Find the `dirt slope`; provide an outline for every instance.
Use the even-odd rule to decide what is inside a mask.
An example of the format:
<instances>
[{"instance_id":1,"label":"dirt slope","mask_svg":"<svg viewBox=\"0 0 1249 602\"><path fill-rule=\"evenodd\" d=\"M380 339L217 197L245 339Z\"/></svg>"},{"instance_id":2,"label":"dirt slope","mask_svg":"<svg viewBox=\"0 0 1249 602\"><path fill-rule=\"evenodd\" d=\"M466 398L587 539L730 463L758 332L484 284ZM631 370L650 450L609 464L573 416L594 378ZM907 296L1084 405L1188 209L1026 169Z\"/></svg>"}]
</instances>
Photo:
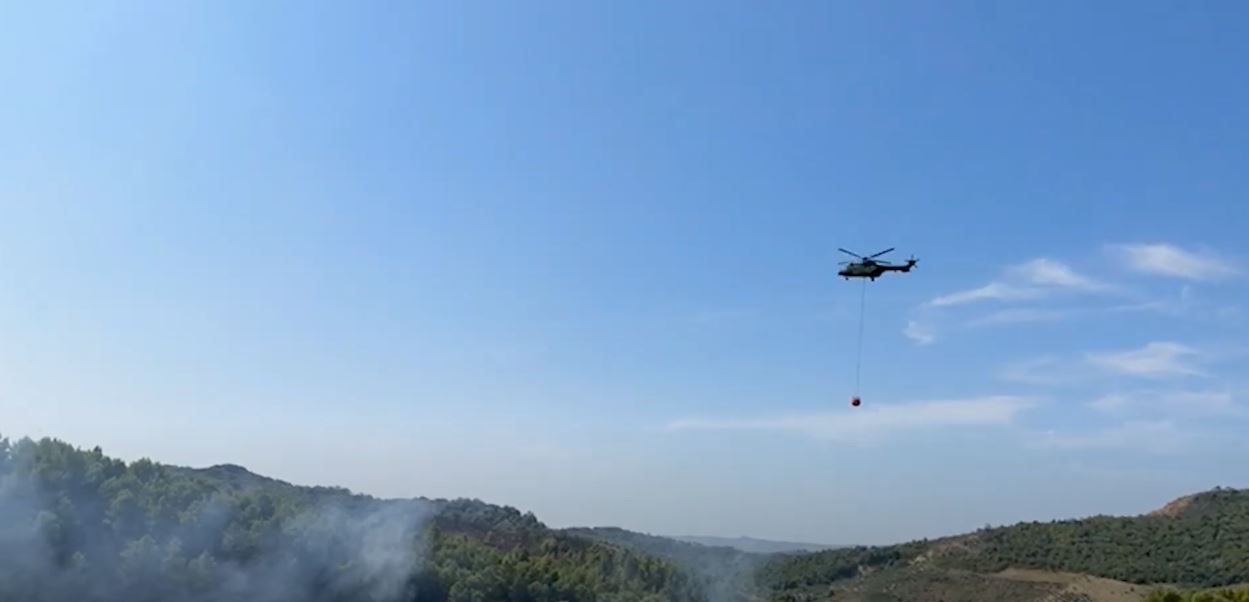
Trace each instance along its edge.
<instances>
[{"instance_id":1,"label":"dirt slope","mask_svg":"<svg viewBox=\"0 0 1249 602\"><path fill-rule=\"evenodd\" d=\"M833 587L816 600L824 602L1139 602L1149 588L1112 580L1073 574L1014 569L992 574L984 574L967 571L944 570L921 566L883 570L868 576Z\"/></svg>"}]
</instances>

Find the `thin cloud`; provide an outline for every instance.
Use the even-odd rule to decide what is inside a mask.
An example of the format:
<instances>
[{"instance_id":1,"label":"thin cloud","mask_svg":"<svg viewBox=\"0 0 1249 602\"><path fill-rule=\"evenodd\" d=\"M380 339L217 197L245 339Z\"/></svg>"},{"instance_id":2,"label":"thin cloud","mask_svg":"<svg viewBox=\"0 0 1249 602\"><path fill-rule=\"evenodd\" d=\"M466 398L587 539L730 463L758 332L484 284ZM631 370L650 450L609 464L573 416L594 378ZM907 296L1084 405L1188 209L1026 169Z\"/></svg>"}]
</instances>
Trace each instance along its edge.
<instances>
[{"instance_id":1,"label":"thin cloud","mask_svg":"<svg viewBox=\"0 0 1249 602\"><path fill-rule=\"evenodd\" d=\"M1130 270L1141 273L1173 277L1197 281L1207 281L1223 279L1240 274L1240 269L1229 260L1207 251L1192 251L1168 244L1158 243L1154 244L1128 244L1108 245L1107 250Z\"/></svg>"},{"instance_id":2,"label":"thin cloud","mask_svg":"<svg viewBox=\"0 0 1249 602\"><path fill-rule=\"evenodd\" d=\"M1070 310L1050 310L1034 308L1011 308L997 311L971 321L970 324L974 326L983 326L1017 324L1036 322L1057 322L1071 317L1075 313Z\"/></svg>"},{"instance_id":3,"label":"thin cloud","mask_svg":"<svg viewBox=\"0 0 1249 602\"><path fill-rule=\"evenodd\" d=\"M1184 284L1174 294L1139 303L1114 306L1107 311L1118 313L1130 313L1149 312L1164 315L1209 322L1214 321L1223 326L1245 324L1245 307L1220 302L1197 292L1191 284Z\"/></svg>"},{"instance_id":4,"label":"thin cloud","mask_svg":"<svg viewBox=\"0 0 1249 602\"><path fill-rule=\"evenodd\" d=\"M911 320L903 330L904 335L919 345L927 345L935 342L936 338L935 334L929 329L916 321Z\"/></svg>"},{"instance_id":5,"label":"thin cloud","mask_svg":"<svg viewBox=\"0 0 1249 602\"><path fill-rule=\"evenodd\" d=\"M1152 312L1171 315L1181 315L1193 312L1200 302L1195 293L1192 286L1184 283L1173 296L1168 296L1149 301L1112 306L1106 309L1111 312Z\"/></svg>"},{"instance_id":6,"label":"thin cloud","mask_svg":"<svg viewBox=\"0 0 1249 602\"><path fill-rule=\"evenodd\" d=\"M750 309L728 308L721 309L708 309L697 312L693 317L694 322L708 325L721 324L749 319L757 316L757 311Z\"/></svg>"},{"instance_id":7,"label":"thin cloud","mask_svg":"<svg viewBox=\"0 0 1249 602\"><path fill-rule=\"evenodd\" d=\"M1249 409L1240 403L1230 390L1140 390L1124 393L1111 393L1098 398L1087 404L1091 409L1110 415L1137 414L1159 415L1163 414L1187 417L1194 416L1249 417Z\"/></svg>"},{"instance_id":8,"label":"thin cloud","mask_svg":"<svg viewBox=\"0 0 1249 602\"><path fill-rule=\"evenodd\" d=\"M1110 413L1118 413L1135 404L1136 398L1133 396L1116 393L1101 396L1088 404L1090 408L1101 412Z\"/></svg>"},{"instance_id":9,"label":"thin cloud","mask_svg":"<svg viewBox=\"0 0 1249 602\"><path fill-rule=\"evenodd\" d=\"M1029 399L1011 396L994 396L961 400L930 401L868 406L851 411L740 419L713 419L699 418L674 421L665 426L667 431L756 431L790 433L820 439L842 442L865 442L882 439L900 432L972 427L1003 426L1013 423L1016 416L1033 405Z\"/></svg>"},{"instance_id":10,"label":"thin cloud","mask_svg":"<svg viewBox=\"0 0 1249 602\"><path fill-rule=\"evenodd\" d=\"M1109 372L1126 375L1148 378L1172 378L1190 376L1201 376L1205 374L1193 365L1192 361L1201 354L1195 349L1175 342L1151 342L1140 349L1121 352L1093 353L1086 354L1086 359L1090 364Z\"/></svg>"},{"instance_id":11,"label":"thin cloud","mask_svg":"<svg viewBox=\"0 0 1249 602\"><path fill-rule=\"evenodd\" d=\"M1074 385L1089 380L1092 375L1090 369L1084 364L1069 358L1047 355L1008 363L999 370L998 377L1002 381L1023 384L1046 386L1055 386Z\"/></svg>"},{"instance_id":12,"label":"thin cloud","mask_svg":"<svg viewBox=\"0 0 1249 602\"><path fill-rule=\"evenodd\" d=\"M1245 408L1238 403L1236 397L1229 391L1186 391L1171 394L1168 400L1174 403L1175 407L1187 411L1208 414L1246 416Z\"/></svg>"},{"instance_id":13,"label":"thin cloud","mask_svg":"<svg viewBox=\"0 0 1249 602\"><path fill-rule=\"evenodd\" d=\"M996 376L1002 381L1014 383L1045 386L1071 386L1095 383L1110 384L1114 377L1124 376L1147 380L1165 381L1190 377L1205 377L1210 376L1198 367L1198 363L1218 357L1218 355L1175 342L1151 342L1138 349L1122 351L1088 352L1078 355L1044 355L1006 363L999 368ZM1124 401L1111 396L1097 402L1102 408L1111 408Z\"/></svg>"},{"instance_id":14,"label":"thin cloud","mask_svg":"<svg viewBox=\"0 0 1249 602\"><path fill-rule=\"evenodd\" d=\"M1163 454L1176 452L1183 448L1189 438L1170 421L1132 421L1115 426L1093 431L1071 433L1049 432L1043 433L1034 438L1033 442L1035 446L1048 449L1076 451L1101 449L1106 450L1125 450Z\"/></svg>"}]
</instances>

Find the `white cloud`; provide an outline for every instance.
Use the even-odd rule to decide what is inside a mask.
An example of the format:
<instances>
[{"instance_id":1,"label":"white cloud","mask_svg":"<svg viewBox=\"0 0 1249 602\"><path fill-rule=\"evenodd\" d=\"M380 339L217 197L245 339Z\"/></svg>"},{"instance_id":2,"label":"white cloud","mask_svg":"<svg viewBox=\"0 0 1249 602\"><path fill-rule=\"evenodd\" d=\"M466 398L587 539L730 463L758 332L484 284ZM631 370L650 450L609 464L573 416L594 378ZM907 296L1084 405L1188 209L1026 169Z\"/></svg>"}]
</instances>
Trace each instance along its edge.
<instances>
[{"instance_id":1,"label":"white cloud","mask_svg":"<svg viewBox=\"0 0 1249 602\"><path fill-rule=\"evenodd\" d=\"M1231 261L1206 251L1199 252L1186 250L1170 244L1121 244L1108 245L1107 249L1130 269L1137 272L1181 278L1199 281L1216 280L1237 275L1241 272Z\"/></svg>"},{"instance_id":2,"label":"white cloud","mask_svg":"<svg viewBox=\"0 0 1249 602\"><path fill-rule=\"evenodd\" d=\"M1010 396L994 396L962 400L928 401L899 404L871 405L837 412L742 419L690 419L673 421L665 427L669 431L729 430L786 432L822 439L843 442L864 442L880 439L902 431L927 430L960 427L1011 425L1016 415L1033 405L1028 399Z\"/></svg>"},{"instance_id":3,"label":"white cloud","mask_svg":"<svg viewBox=\"0 0 1249 602\"><path fill-rule=\"evenodd\" d=\"M1025 287L1020 287L999 282L993 282L982 287L953 293L937 297L927 303L932 306L950 306L985 300L992 300L1009 301L1035 299L1045 295L1044 289Z\"/></svg>"},{"instance_id":4,"label":"white cloud","mask_svg":"<svg viewBox=\"0 0 1249 602\"><path fill-rule=\"evenodd\" d=\"M919 345L925 345L933 343L936 339L935 335L931 330L917 322L913 320L908 322L907 326L903 329L903 334Z\"/></svg>"},{"instance_id":5,"label":"white cloud","mask_svg":"<svg viewBox=\"0 0 1249 602\"><path fill-rule=\"evenodd\" d=\"M1092 353L1086 354L1086 358L1089 363L1104 370L1115 373L1148 378L1170 378L1188 376L1202 376L1202 372L1193 366L1191 360L1200 354L1196 349L1174 342L1152 342L1137 350L1118 352Z\"/></svg>"},{"instance_id":6,"label":"white cloud","mask_svg":"<svg viewBox=\"0 0 1249 602\"><path fill-rule=\"evenodd\" d=\"M1077 273L1065 264L1046 258L1038 258L1011 268L1011 272L1021 278L1036 285L1061 288L1067 288L1088 291L1106 291L1109 287L1103 283L1099 283Z\"/></svg>"},{"instance_id":7,"label":"white cloud","mask_svg":"<svg viewBox=\"0 0 1249 602\"><path fill-rule=\"evenodd\" d=\"M940 296L928 302L930 306L950 306L988 300L1009 301L1034 300L1064 291L1069 292L1094 293L1110 291L1113 287L1090 279L1077 273L1066 264L1047 258L1038 258L1006 269L1003 278L981 287Z\"/></svg>"},{"instance_id":8,"label":"white cloud","mask_svg":"<svg viewBox=\"0 0 1249 602\"><path fill-rule=\"evenodd\" d=\"M1051 431L1037 436L1033 443L1038 447L1061 450L1118 449L1154 453L1173 453L1182 448L1187 441L1187 436L1170 421L1134 421L1099 430L1077 433L1060 433Z\"/></svg>"}]
</instances>

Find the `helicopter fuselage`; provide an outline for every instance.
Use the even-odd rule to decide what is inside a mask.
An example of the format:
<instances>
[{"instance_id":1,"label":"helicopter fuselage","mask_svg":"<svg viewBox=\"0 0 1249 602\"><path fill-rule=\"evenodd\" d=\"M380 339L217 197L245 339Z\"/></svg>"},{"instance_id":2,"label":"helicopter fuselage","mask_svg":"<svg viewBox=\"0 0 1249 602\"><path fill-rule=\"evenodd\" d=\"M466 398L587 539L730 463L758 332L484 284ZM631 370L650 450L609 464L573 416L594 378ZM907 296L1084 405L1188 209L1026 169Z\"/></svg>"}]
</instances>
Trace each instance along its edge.
<instances>
[{"instance_id":1,"label":"helicopter fuselage","mask_svg":"<svg viewBox=\"0 0 1249 602\"><path fill-rule=\"evenodd\" d=\"M853 262L845 266L838 274L846 279L853 278L867 278L874 280L889 271L909 272L916 262L908 260L907 264L899 265L889 265L878 263L873 261Z\"/></svg>"}]
</instances>

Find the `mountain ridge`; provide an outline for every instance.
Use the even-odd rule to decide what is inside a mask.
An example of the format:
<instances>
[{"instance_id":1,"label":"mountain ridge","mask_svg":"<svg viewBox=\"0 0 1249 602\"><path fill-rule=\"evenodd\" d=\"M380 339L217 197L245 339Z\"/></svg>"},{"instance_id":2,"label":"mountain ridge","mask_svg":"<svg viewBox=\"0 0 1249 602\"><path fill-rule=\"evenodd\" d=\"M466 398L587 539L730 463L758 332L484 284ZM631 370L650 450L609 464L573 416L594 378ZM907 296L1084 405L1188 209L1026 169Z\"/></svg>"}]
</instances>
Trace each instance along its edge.
<instances>
[{"instance_id":1,"label":"mountain ridge","mask_svg":"<svg viewBox=\"0 0 1249 602\"><path fill-rule=\"evenodd\" d=\"M726 537L720 536L701 536L679 535L668 537L674 540L714 547L730 547L745 552L760 554L770 554L804 552L812 552L851 546L772 540L747 536Z\"/></svg>"}]
</instances>

